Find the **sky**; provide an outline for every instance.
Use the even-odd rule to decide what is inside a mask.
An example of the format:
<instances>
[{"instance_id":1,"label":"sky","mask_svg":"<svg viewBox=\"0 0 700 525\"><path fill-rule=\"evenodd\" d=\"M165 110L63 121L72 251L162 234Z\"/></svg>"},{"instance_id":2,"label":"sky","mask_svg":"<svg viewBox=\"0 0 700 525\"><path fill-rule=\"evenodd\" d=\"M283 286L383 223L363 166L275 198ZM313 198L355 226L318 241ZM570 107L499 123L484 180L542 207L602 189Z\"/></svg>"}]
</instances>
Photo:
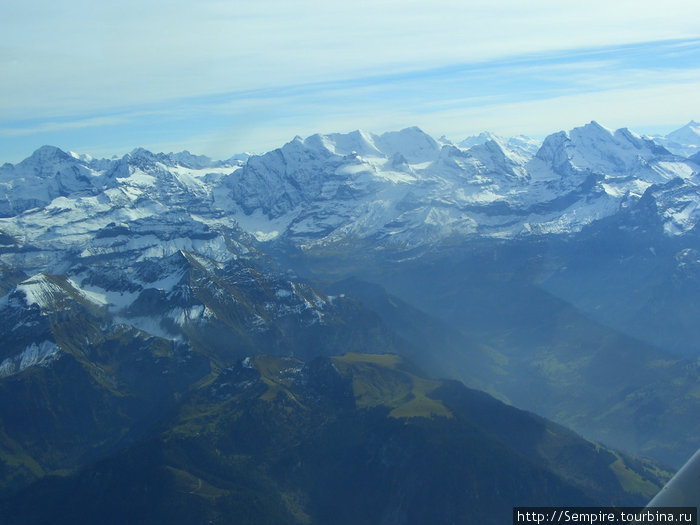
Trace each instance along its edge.
<instances>
[{"instance_id":1,"label":"sky","mask_svg":"<svg viewBox=\"0 0 700 525\"><path fill-rule=\"evenodd\" d=\"M19 162L45 143L92 156L120 156L137 147L164 152L185 150L221 159L242 152L265 152L298 136L362 129L378 133L417 125L435 137L444 136L457 141L486 130L505 136L523 134L538 138L595 120L609 128L627 127L639 133L664 134L700 117L700 3L696 0L589 0L581 3L562 0L375 0L371 1L192 0L27 0L4 3L0 20L0 162Z\"/></svg>"}]
</instances>

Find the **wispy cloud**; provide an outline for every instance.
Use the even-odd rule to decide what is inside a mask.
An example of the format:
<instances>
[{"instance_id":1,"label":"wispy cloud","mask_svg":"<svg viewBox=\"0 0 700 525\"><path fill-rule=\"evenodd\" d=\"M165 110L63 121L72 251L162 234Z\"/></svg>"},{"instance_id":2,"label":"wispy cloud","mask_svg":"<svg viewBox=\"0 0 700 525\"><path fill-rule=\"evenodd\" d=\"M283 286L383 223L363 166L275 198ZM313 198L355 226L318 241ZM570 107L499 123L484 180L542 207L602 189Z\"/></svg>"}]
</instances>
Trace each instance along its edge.
<instances>
[{"instance_id":1,"label":"wispy cloud","mask_svg":"<svg viewBox=\"0 0 700 525\"><path fill-rule=\"evenodd\" d=\"M520 1L442 0L433 3L384 0L369 2L259 0L241 3L211 0L194 3L182 0L118 3L28 0L8 6L0 23L0 155L7 160L30 152L26 150L47 142L76 149L88 144L118 151L139 145L184 144L202 139L203 153L230 154L237 150L265 148L298 133L365 128L380 130L403 125L427 125L437 131L471 133L477 120L463 121L459 129L450 115L492 114L494 121L487 128L505 128L504 113L496 107L591 96L604 92L659 93L658 108L668 106L661 96L664 89L681 93L700 76L700 2L675 0L664 3L595 0L579 4L549 0ZM686 115L678 124L700 113L696 96L673 103L686 106ZM519 131L527 133L554 119L545 113ZM647 106L645 114L662 112Z\"/></svg>"},{"instance_id":2,"label":"wispy cloud","mask_svg":"<svg viewBox=\"0 0 700 525\"><path fill-rule=\"evenodd\" d=\"M39 121L34 125L24 122L14 126L10 125L0 129L0 135L7 137L14 137L47 133L63 132L78 129L111 126L127 123L129 119L122 117L95 117L89 118L60 121L56 120L50 121Z\"/></svg>"}]
</instances>

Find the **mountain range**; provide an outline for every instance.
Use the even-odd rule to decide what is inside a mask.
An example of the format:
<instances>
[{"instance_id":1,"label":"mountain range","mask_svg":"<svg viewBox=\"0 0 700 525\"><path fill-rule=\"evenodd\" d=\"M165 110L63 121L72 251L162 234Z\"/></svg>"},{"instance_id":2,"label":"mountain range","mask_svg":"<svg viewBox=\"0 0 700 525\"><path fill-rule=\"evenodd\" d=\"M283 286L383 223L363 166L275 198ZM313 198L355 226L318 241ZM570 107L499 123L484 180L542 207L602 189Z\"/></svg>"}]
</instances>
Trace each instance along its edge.
<instances>
[{"instance_id":1,"label":"mountain range","mask_svg":"<svg viewBox=\"0 0 700 525\"><path fill-rule=\"evenodd\" d=\"M44 496L66 517L72 504L98 514L108 492L129 498L128 483L142 474L160 485L156 504L191 517L193 523L219 520L251 500L257 522L330 523L338 492L347 494L341 522L412 523L417 514L416 483L432 462L450 470L444 454L459 455L454 475L479 495L511 468L525 486L520 501L556 504L559 498L584 504L641 503L664 480L663 467L613 451L611 446L677 467L698 447L700 304L700 163L698 126L694 122L663 138L642 137L626 129L612 131L593 123L537 141L484 134L456 143L411 128L379 135L362 131L297 138L271 152L216 161L186 152L164 154L138 149L119 159L96 159L45 145L21 163L0 166L0 508L13 524L44 520L28 502ZM352 469L365 486L382 486L362 517L353 508L368 495L348 480L330 481L330 467ZM506 459L489 475L456 445L469 437L476 450ZM441 500L439 522L454 522L466 509ZM503 405L501 401L537 413L582 434L590 443L557 425ZM514 488L504 486L483 501L503 506ZM533 428L528 446L508 436L521 426ZM365 458L366 467L352 466L352 449ZM117 513L114 522L149 522ZM416 450L430 451L419 466ZM478 418L500 413L498 423Z\"/></svg>"},{"instance_id":2,"label":"mountain range","mask_svg":"<svg viewBox=\"0 0 700 525\"><path fill-rule=\"evenodd\" d=\"M417 128L375 135L364 132L298 137L276 150L241 161L216 162L189 154L153 154L140 148L118 160L96 160L44 146L18 165L5 164L0 170L2 228L5 245L29 246L50 227L65 240L64 250L91 240L89 249L99 251L98 232L111 226L148 224L168 210L197 231L239 227L262 241L285 238L301 246L320 246L357 239L370 239L386 247L408 248L468 237L515 238L530 234L571 233L638 203L647 190L657 203L671 199L658 213L667 234L684 233L695 226L693 190L698 159L678 157L651 140L622 129L613 133L595 123L547 137L533 157L531 143L526 148L495 137L466 149L449 144L442 145ZM212 251L222 257L220 247L212 246ZM162 219L171 226L178 221Z\"/></svg>"}]
</instances>

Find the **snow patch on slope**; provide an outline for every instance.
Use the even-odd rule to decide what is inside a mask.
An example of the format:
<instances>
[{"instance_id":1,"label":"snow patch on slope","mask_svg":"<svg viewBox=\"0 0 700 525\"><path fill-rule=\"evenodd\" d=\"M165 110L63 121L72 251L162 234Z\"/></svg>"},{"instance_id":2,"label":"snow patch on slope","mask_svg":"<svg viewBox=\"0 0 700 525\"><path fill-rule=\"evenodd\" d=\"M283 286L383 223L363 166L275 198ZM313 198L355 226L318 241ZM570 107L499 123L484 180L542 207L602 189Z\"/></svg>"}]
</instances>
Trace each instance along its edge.
<instances>
[{"instance_id":1,"label":"snow patch on slope","mask_svg":"<svg viewBox=\"0 0 700 525\"><path fill-rule=\"evenodd\" d=\"M106 305L104 297L97 293L83 290L76 283L70 279L63 281L59 278L52 278L45 274L38 274L24 281L16 286L16 290L24 295L26 305L30 306L35 304L44 310L54 308L57 302L64 298L68 297L90 303L95 306L101 307Z\"/></svg>"},{"instance_id":2,"label":"snow patch on slope","mask_svg":"<svg viewBox=\"0 0 700 525\"><path fill-rule=\"evenodd\" d=\"M47 367L53 362L59 358L61 351L53 342L48 341L44 341L39 344L33 343L25 348L23 351L16 355L5 359L0 364L0 378L2 378L17 374L26 369L33 366L40 366Z\"/></svg>"}]
</instances>

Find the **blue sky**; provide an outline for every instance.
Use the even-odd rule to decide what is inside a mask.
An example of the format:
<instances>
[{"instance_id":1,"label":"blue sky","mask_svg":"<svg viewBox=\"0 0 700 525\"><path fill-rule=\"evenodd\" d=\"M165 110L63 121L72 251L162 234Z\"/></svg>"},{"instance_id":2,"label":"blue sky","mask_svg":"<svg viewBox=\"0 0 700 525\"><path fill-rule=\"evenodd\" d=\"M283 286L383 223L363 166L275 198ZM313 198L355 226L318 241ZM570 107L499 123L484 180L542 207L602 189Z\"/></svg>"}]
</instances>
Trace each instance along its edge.
<instances>
[{"instance_id":1,"label":"blue sky","mask_svg":"<svg viewBox=\"0 0 700 525\"><path fill-rule=\"evenodd\" d=\"M538 137L595 120L610 128L625 126L642 133L666 133L700 116L700 1L672 0L665 2L591 0L586 2L490 0L414 2L387 0L364 2L259 0L255 2L162 0L107 2L25 0L6 7L0 23L0 162L18 162L44 143L95 156L121 155L140 145L155 151L188 150L221 159L242 151L262 152L282 144L295 136L361 129L379 132L417 125L433 135L459 140L484 130L504 135L525 134Z\"/></svg>"}]
</instances>

